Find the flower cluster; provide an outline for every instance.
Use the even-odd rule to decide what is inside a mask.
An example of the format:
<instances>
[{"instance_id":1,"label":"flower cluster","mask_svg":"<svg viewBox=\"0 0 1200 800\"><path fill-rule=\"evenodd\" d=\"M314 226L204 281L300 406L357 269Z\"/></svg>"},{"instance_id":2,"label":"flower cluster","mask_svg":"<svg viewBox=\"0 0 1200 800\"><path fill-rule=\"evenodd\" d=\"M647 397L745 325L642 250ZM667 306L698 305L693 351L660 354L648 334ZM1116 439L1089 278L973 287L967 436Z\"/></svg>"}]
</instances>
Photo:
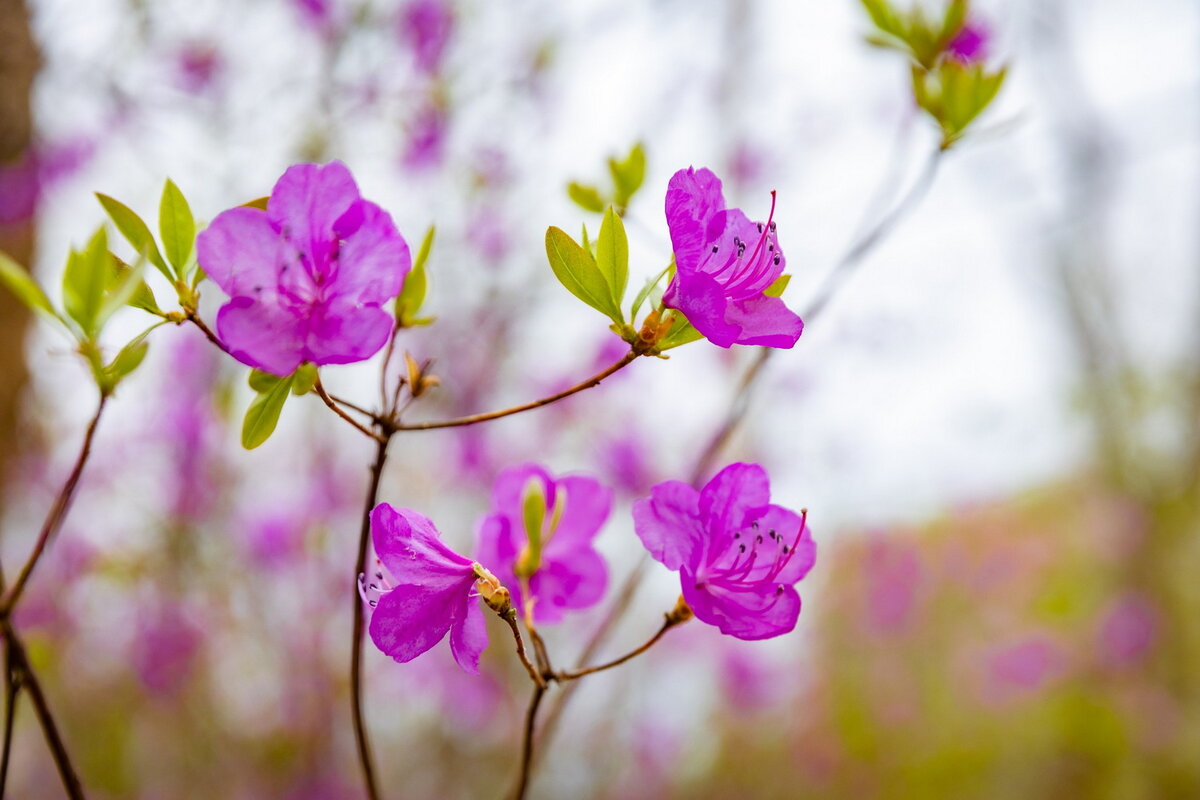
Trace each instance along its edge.
<instances>
[{"instance_id":1,"label":"flower cluster","mask_svg":"<svg viewBox=\"0 0 1200 800\"><path fill-rule=\"evenodd\" d=\"M348 169L338 161L325 165L302 164L290 167L274 186L266 210L245 206L222 212L196 240L198 259L207 276L232 298L218 311L217 332L232 355L245 364L280 376L292 373L303 361L319 365L351 363L370 357L386 343L395 321L385 304L399 293L412 264L409 249L387 212L362 197Z\"/></svg>"}]
</instances>

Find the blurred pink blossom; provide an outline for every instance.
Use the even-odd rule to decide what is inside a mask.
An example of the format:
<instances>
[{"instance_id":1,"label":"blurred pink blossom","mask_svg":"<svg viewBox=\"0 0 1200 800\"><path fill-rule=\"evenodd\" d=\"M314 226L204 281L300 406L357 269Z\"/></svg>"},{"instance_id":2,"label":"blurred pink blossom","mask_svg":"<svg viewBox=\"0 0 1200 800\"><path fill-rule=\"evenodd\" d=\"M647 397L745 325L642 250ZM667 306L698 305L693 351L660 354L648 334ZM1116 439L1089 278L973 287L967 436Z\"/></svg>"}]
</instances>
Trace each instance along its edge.
<instances>
[{"instance_id":1,"label":"blurred pink blossom","mask_svg":"<svg viewBox=\"0 0 1200 800\"><path fill-rule=\"evenodd\" d=\"M1158 615L1154 606L1143 596L1130 592L1120 596L1113 601L1102 616L1098 632L1098 644L1102 657L1112 666L1128 666L1139 662L1155 642L1158 625Z\"/></svg>"}]
</instances>

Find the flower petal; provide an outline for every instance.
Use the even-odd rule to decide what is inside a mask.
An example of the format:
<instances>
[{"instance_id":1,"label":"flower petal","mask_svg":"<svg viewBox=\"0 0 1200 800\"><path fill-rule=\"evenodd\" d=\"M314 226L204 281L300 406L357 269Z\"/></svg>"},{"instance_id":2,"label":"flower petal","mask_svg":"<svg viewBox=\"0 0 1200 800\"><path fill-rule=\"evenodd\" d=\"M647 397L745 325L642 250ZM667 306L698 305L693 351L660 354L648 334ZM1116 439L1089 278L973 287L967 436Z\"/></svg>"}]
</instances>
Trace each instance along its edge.
<instances>
[{"instance_id":1,"label":"flower petal","mask_svg":"<svg viewBox=\"0 0 1200 800\"><path fill-rule=\"evenodd\" d=\"M665 212L678 268L682 270L694 269L710 245L707 228L710 220L715 214L725 208L725 203L721 190L721 182L707 167L697 170L690 168L676 172L669 182L665 200Z\"/></svg>"},{"instance_id":2,"label":"flower petal","mask_svg":"<svg viewBox=\"0 0 1200 800\"><path fill-rule=\"evenodd\" d=\"M407 662L427 651L444 638L460 609L463 596L469 592L469 586L425 586L413 584L400 584L382 596L373 612L369 628L371 639L380 650L398 662Z\"/></svg>"},{"instance_id":3,"label":"flower petal","mask_svg":"<svg viewBox=\"0 0 1200 800\"><path fill-rule=\"evenodd\" d=\"M219 310L217 320L217 333L233 357L245 364L279 376L290 375L303 360L303 343L306 330L306 322L289 309L266 300L260 301L248 296L236 296Z\"/></svg>"},{"instance_id":4,"label":"flower petal","mask_svg":"<svg viewBox=\"0 0 1200 800\"><path fill-rule=\"evenodd\" d=\"M745 640L758 640L782 635L794 629L800 612L801 600L793 586L780 584L764 592L754 591L730 591L713 584L698 586L693 576L686 572L682 576L682 593L686 601L700 620L717 627L723 633Z\"/></svg>"},{"instance_id":5,"label":"flower petal","mask_svg":"<svg viewBox=\"0 0 1200 800\"><path fill-rule=\"evenodd\" d=\"M322 252L321 243L327 243L335 238L335 224L361 199L359 191L348 168L338 160L325 165L301 164L291 166L275 184L268 202L267 215L272 224L297 246L314 253Z\"/></svg>"},{"instance_id":6,"label":"flower petal","mask_svg":"<svg viewBox=\"0 0 1200 800\"><path fill-rule=\"evenodd\" d=\"M442 542L437 530L429 519L410 509L396 509L386 503L381 503L371 512L371 531L375 552L393 577L396 584L414 584L431 587L443 587L465 581L468 585L474 582L473 562L457 554Z\"/></svg>"},{"instance_id":7,"label":"flower petal","mask_svg":"<svg viewBox=\"0 0 1200 800\"><path fill-rule=\"evenodd\" d=\"M358 306L347 298L335 298L322 306L316 307L309 323L304 350L304 358L318 365L354 363L369 358L383 347L392 333L394 318L390 312L376 305Z\"/></svg>"},{"instance_id":8,"label":"flower petal","mask_svg":"<svg viewBox=\"0 0 1200 800\"><path fill-rule=\"evenodd\" d=\"M209 226L198 235L196 242L198 260L206 275L229 296L260 296L265 292L274 293L283 259L283 251L278 233L271 225L266 214L260 208L238 207L223 212L217 216Z\"/></svg>"},{"instance_id":9,"label":"flower petal","mask_svg":"<svg viewBox=\"0 0 1200 800\"><path fill-rule=\"evenodd\" d=\"M520 548L524 546L525 538L522 533L519 541L509 518L501 513L491 513L484 517L479 526L477 535L476 560L495 575L510 591L514 607L522 609L523 600L518 582L514 573L514 567Z\"/></svg>"},{"instance_id":10,"label":"flower petal","mask_svg":"<svg viewBox=\"0 0 1200 800\"><path fill-rule=\"evenodd\" d=\"M741 330L739 326L727 321L726 316L730 302L720 284L709 275L697 272L690 272L680 269L664 293L663 302L667 307L678 309L696 329L712 343L727 349L736 343Z\"/></svg>"},{"instance_id":11,"label":"flower petal","mask_svg":"<svg viewBox=\"0 0 1200 800\"><path fill-rule=\"evenodd\" d=\"M651 497L639 500L632 506L636 533L652 556L670 569L678 570L687 565L696 566L703 555L703 533L699 510L699 494L691 486L679 481L667 481L652 488Z\"/></svg>"},{"instance_id":12,"label":"flower petal","mask_svg":"<svg viewBox=\"0 0 1200 800\"><path fill-rule=\"evenodd\" d=\"M602 600L608 581L608 571L604 559L589 545L574 550L553 560L545 559L542 568L530 579L530 592L535 597L534 614L536 621L549 624L561 621L564 610L587 608Z\"/></svg>"},{"instance_id":13,"label":"flower petal","mask_svg":"<svg viewBox=\"0 0 1200 800\"><path fill-rule=\"evenodd\" d=\"M807 524L803 522L803 517L787 509L772 504L758 521L760 530L775 530L780 539L789 549L789 554L783 567L773 579L779 583L791 585L804 578L815 564L816 554L816 547ZM753 580L753 571L747 580ZM801 532L801 523L805 526Z\"/></svg>"},{"instance_id":14,"label":"flower petal","mask_svg":"<svg viewBox=\"0 0 1200 800\"><path fill-rule=\"evenodd\" d=\"M397 229L390 215L374 203L361 200L356 206L357 211L354 229L345 231L338 255L339 267L328 287L331 297L342 297L357 303L382 304L399 294L412 263L409 247ZM347 224L344 217L338 224Z\"/></svg>"},{"instance_id":15,"label":"flower petal","mask_svg":"<svg viewBox=\"0 0 1200 800\"><path fill-rule=\"evenodd\" d=\"M613 501L613 490L593 478L582 476L566 476L556 481L555 506L565 503L559 523L543 549L544 556L551 560L568 551L578 549L581 545L589 547L591 542L609 517Z\"/></svg>"},{"instance_id":16,"label":"flower petal","mask_svg":"<svg viewBox=\"0 0 1200 800\"><path fill-rule=\"evenodd\" d=\"M758 345L786 349L793 348L805 328L802 319L789 309L780 297L760 296L731 302L726 308L725 321L741 329L734 343L748 345Z\"/></svg>"},{"instance_id":17,"label":"flower petal","mask_svg":"<svg viewBox=\"0 0 1200 800\"><path fill-rule=\"evenodd\" d=\"M764 469L758 464L735 463L726 467L709 481L699 494L699 512L711 536L714 532L719 531L728 536L749 526L753 520L761 516L769 502L769 479ZM722 548L722 542L712 541L709 548Z\"/></svg>"},{"instance_id":18,"label":"flower petal","mask_svg":"<svg viewBox=\"0 0 1200 800\"><path fill-rule=\"evenodd\" d=\"M459 613L451 628L450 644L454 659L464 671L474 675L479 674L479 662L481 654L488 644L488 638L484 614L477 600L468 593L459 609Z\"/></svg>"},{"instance_id":19,"label":"flower petal","mask_svg":"<svg viewBox=\"0 0 1200 800\"><path fill-rule=\"evenodd\" d=\"M497 477L492 489L492 509L519 522L523 517L523 499L525 489L530 480L536 478L540 480L546 493L547 505L553 504L556 483L549 473L537 464L527 463L504 469Z\"/></svg>"}]
</instances>

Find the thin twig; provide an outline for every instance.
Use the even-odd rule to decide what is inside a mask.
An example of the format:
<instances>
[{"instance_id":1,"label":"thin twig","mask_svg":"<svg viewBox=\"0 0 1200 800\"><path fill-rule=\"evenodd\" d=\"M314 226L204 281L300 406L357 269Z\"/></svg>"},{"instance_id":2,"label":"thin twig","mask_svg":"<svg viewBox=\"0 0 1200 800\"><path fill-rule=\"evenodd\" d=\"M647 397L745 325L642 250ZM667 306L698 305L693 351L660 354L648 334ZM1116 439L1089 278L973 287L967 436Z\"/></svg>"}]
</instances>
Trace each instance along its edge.
<instances>
[{"instance_id":1,"label":"thin twig","mask_svg":"<svg viewBox=\"0 0 1200 800\"><path fill-rule=\"evenodd\" d=\"M206 324L197 314L192 308L184 312L186 319L194 324L209 340L213 344L227 354L232 356L231 352L228 348Z\"/></svg>"},{"instance_id":2,"label":"thin twig","mask_svg":"<svg viewBox=\"0 0 1200 800\"><path fill-rule=\"evenodd\" d=\"M386 442L386 435L377 433L364 426L347 414L328 394L325 390L318 374L313 385L313 390L325 404L329 408L338 416L364 435L378 442Z\"/></svg>"},{"instance_id":3,"label":"thin twig","mask_svg":"<svg viewBox=\"0 0 1200 800\"><path fill-rule=\"evenodd\" d=\"M27 692L31 700L65 790L70 800L84 800L85 797L82 786L72 765L56 723L48 705L39 681L30 664L23 647L10 621L5 619L0 625L16 667L19 671L22 689Z\"/></svg>"},{"instance_id":4,"label":"thin twig","mask_svg":"<svg viewBox=\"0 0 1200 800\"><path fill-rule=\"evenodd\" d=\"M87 428L81 448L71 472L55 500L39 534L33 550L25 563L0 607L0 619L9 619L24 590L26 584L39 561L49 541L58 531L64 522L86 463L90 455L94 437L99 421L106 407L107 395L102 394L95 412Z\"/></svg>"},{"instance_id":5,"label":"thin twig","mask_svg":"<svg viewBox=\"0 0 1200 800\"><path fill-rule=\"evenodd\" d=\"M356 586L353 596L354 605L353 618L353 639L351 651L351 695L353 724L359 759L368 796L372 800L379 798L369 741L363 715L362 654L364 626L364 605ZM371 475L364 509L359 541L355 575L365 574L370 530L370 517L377 500L378 491L387 457L387 449L391 435L385 434L378 442L375 460L371 468Z\"/></svg>"},{"instance_id":6,"label":"thin twig","mask_svg":"<svg viewBox=\"0 0 1200 800\"><path fill-rule=\"evenodd\" d=\"M7 796L6 791L8 771L12 745L16 706L20 687L20 675L15 666L11 644L6 636L4 650L5 713L2 748L0 755L0 798Z\"/></svg>"},{"instance_id":7,"label":"thin twig","mask_svg":"<svg viewBox=\"0 0 1200 800\"><path fill-rule=\"evenodd\" d=\"M509 626L513 633L517 654L519 658L535 685L544 688L546 684L539 669L529 660L517 620L515 610L510 610L510 612L500 616Z\"/></svg>"},{"instance_id":8,"label":"thin twig","mask_svg":"<svg viewBox=\"0 0 1200 800\"><path fill-rule=\"evenodd\" d=\"M330 394L329 397L338 404L363 415L369 418L374 422L380 421L381 417L375 413L353 402L336 395Z\"/></svg>"},{"instance_id":9,"label":"thin twig","mask_svg":"<svg viewBox=\"0 0 1200 800\"><path fill-rule=\"evenodd\" d=\"M599 385L601 381L627 366L639 357L639 353L632 350L617 362L595 375L563 391L525 404L500 410L444 420L406 424L401 423L395 426L397 430L425 430L465 426L509 416L551 404L587 389Z\"/></svg>"},{"instance_id":10,"label":"thin twig","mask_svg":"<svg viewBox=\"0 0 1200 800\"><path fill-rule=\"evenodd\" d=\"M557 673L555 677L557 681L569 681L617 667L640 655L648 650L655 644L672 628L687 620L667 615L662 626L648 641L632 651L618 658L600 665L569 671Z\"/></svg>"},{"instance_id":11,"label":"thin twig","mask_svg":"<svg viewBox=\"0 0 1200 800\"><path fill-rule=\"evenodd\" d=\"M524 800L528 786L533 759L534 736L537 713L546 689L543 685L535 686L525 718L520 769L516 785L510 796L511 800Z\"/></svg>"}]
</instances>

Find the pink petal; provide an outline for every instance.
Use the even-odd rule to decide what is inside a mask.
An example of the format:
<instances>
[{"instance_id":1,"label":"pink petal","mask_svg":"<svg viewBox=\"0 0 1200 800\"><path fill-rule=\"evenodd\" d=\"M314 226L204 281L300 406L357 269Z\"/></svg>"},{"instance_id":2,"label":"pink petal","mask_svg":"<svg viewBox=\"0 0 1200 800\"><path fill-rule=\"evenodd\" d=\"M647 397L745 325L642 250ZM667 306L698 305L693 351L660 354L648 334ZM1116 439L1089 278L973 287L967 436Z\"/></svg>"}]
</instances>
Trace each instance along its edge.
<instances>
[{"instance_id":1,"label":"pink petal","mask_svg":"<svg viewBox=\"0 0 1200 800\"><path fill-rule=\"evenodd\" d=\"M451 629L451 649L455 660L463 670L471 674L478 674L481 653L487 648L488 640L485 618L477 600L468 594Z\"/></svg>"},{"instance_id":2,"label":"pink petal","mask_svg":"<svg viewBox=\"0 0 1200 800\"><path fill-rule=\"evenodd\" d=\"M394 316L388 311L378 306L357 306L343 298L338 298L316 309L309 322L305 351L306 359L318 365L354 363L370 357L380 350L386 344L393 330Z\"/></svg>"},{"instance_id":3,"label":"pink petal","mask_svg":"<svg viewBox=\"0 0 1200 800\"><path fill-rule=\"evenodd\" d=\"M720 284L710 276L702 273L678 271L663 296L664 305L681 311L694 328L712 343L727 349L736 343L741 330L739 326L726 321L726 312L730 302Z\"/></svg>"},{"instance_id":4,"label":"pink petal","mask_svg":"<svg viewBox=\"0 0 1200 800\"><path fill-rule=\"evenodd\" d=\"M729 591L710 584L700 589L691 575L684 573L682 583L682 594L698 619L715 626L723 633L745 640L756 640L770 638L787 633L795 628L801 608L801 600L794 587L787 585L775 587L765 592L745 591Z\"/></svg>"},{"instance_id":5,"label":"pink petal","mask_svg":"<svg viewBox=\"0 0 1200 800\"><path fill-rule=\"evenodd\" d=\"M635 532L653 557L670 569L677 570L686 565L697 564L704 553L699 508L699 495L691 486L679 481L667 481L652 488L651 497L637 501L633 507Z\"/></svg>"},{"instance_id":6,"label":"pink petal","mask_svg":"<svg viewBox=\"0 0 1200 800\"><path fill-rule=\"evenodd\" d=\"M356 229L345 236L339 255L340 266L329 286L330 292L358 303L382 304L399 294L404 280L411 268L411 257L408 245L398 231L390 215L374 203L362 200L357 206L362 216Z\"/></svg>"},{"instance_id":7,"label":"pink petal","mask_svg":"<svg viewBox=\"0 0 1200 800\"><path fill-rule=\"evenodd\" d=\"M603 599L608 581L608 573L605 561L590 545L559 556L552 560L548 558L543 562L543 567L531 578L530 587L531 594L537 599L534 608L536 621L548 624L556 623L562 620L564 610L588 608Z\"/></svg>"},{"instance_id":8,"label":"pink petal","mask_svg":"<svg viewBox=\"0 0 1200 800\"><path fill-rule=\"evenodd\" d=\"M380 650L398 662L407 662L426 652L444 638L461 606L463 596L469 592L469 586L425 586L413 584L400 584L382 596L373 612L369 628L371 639Z\"/></svg>"},{"instance_id":9,"label":"pink petal","mask_svg":"<svg viewBox=\"0 0 1200 800\"><path fill-rule=\"evenodd\" d=\"M593 478L582 476L567 476L556 481L555 504L566 503L561 518L552 538L544 546L544 553L547 558L555 558L556 554L588 544L596 535L609 517L613 500L613 491Z\"/></svg>"},{"instance_id":10,"label":"pink petal","mask_svg":"<svg viewBox=\"0 0 1200 800\"><path fill-rule=\"evenodd\" d=\"M410 583L431 586L444 586L465 581L469 584L474 582L472 562L456 553L444 544L431 520L410 509L396 509L386 503L381 503L372 511L371 518L372 539L375 552L398 584Z\"/></svg>"},{"instance_id":11,"label":"pink petal","mask_svg":"<svg viewBox=\"0 0 1200 800\"><path fill-rule=\"evenodd\" d=\"M789 309L780 298L761 295L757 297L731 302L724 313L727 322L741 329L735 343L747 345L759 345L787 349L794 347L804 328L802 319Z\"/></svg>"},{"instance_id":12,"label":"pink petal","mask_svg":"<svg viewBox=\"0 0 1200 800\"><path fill-rule=\"evenodd\" d=\"M726 536L749 527L751 521L758 518L769 503L769 479L764 469L757 464L735 463L726 467L713 478L701 491L699 499L699 512L710 531L722 531Z\"/></svg>"},{"instance_id":13,"label":"pink petal","mask_svg":"<svg viewBox=\"0 0 1200 800\"><path fill-rule=\"evenodd\" d=\"M220 213L208 227L198 235L196 244L198 260L206 275L229 296L255 296L267 292L274 293L284 255L278 232L271 226L265 213L258 208L238 207Z\"/></svg>"},{"instance_id":14,"label":"pink petal","mask_svg":"<svg viewBox=\"0 0 1200 800\"><path fill-rule=\"evenodd\" d=\"M280 306L266 302L259 302L247 296L236 296L219 310L217 320L217 331L220 338L235 358L245 364L279 376L290 375L302 361L302 346L305 327L304 320Z\"/></svg>"},{"instance_id":15,"label":"pink petal","mask_svg":"<svg viewBox=\"0 0 1200 800\"><path fill-rule=\"evenodd\" d=\"M295 240L296 245L315 251L314 242L331 239L338 220L360 201L360 193L348 168L338 160L325 165L301 164L291 166L275 184L268 203L267 215L273 225L287 236L310 237Z\"/></svg>"},{"instance_id":16,"label":"pink petal","mask_svg":"<svg viewBox=\"0 0 1200 800\"><path fill-rule=\"evenodd\" d=\"M706 230L709 220L718 212L725 208L725 203L721 190L721 182L707 167L697 170L690 168L675 173L668 185L665 202L665 211L678 267L683 270L694 268L704 254L709 241Z\"/></svg>"}]
</instances>

